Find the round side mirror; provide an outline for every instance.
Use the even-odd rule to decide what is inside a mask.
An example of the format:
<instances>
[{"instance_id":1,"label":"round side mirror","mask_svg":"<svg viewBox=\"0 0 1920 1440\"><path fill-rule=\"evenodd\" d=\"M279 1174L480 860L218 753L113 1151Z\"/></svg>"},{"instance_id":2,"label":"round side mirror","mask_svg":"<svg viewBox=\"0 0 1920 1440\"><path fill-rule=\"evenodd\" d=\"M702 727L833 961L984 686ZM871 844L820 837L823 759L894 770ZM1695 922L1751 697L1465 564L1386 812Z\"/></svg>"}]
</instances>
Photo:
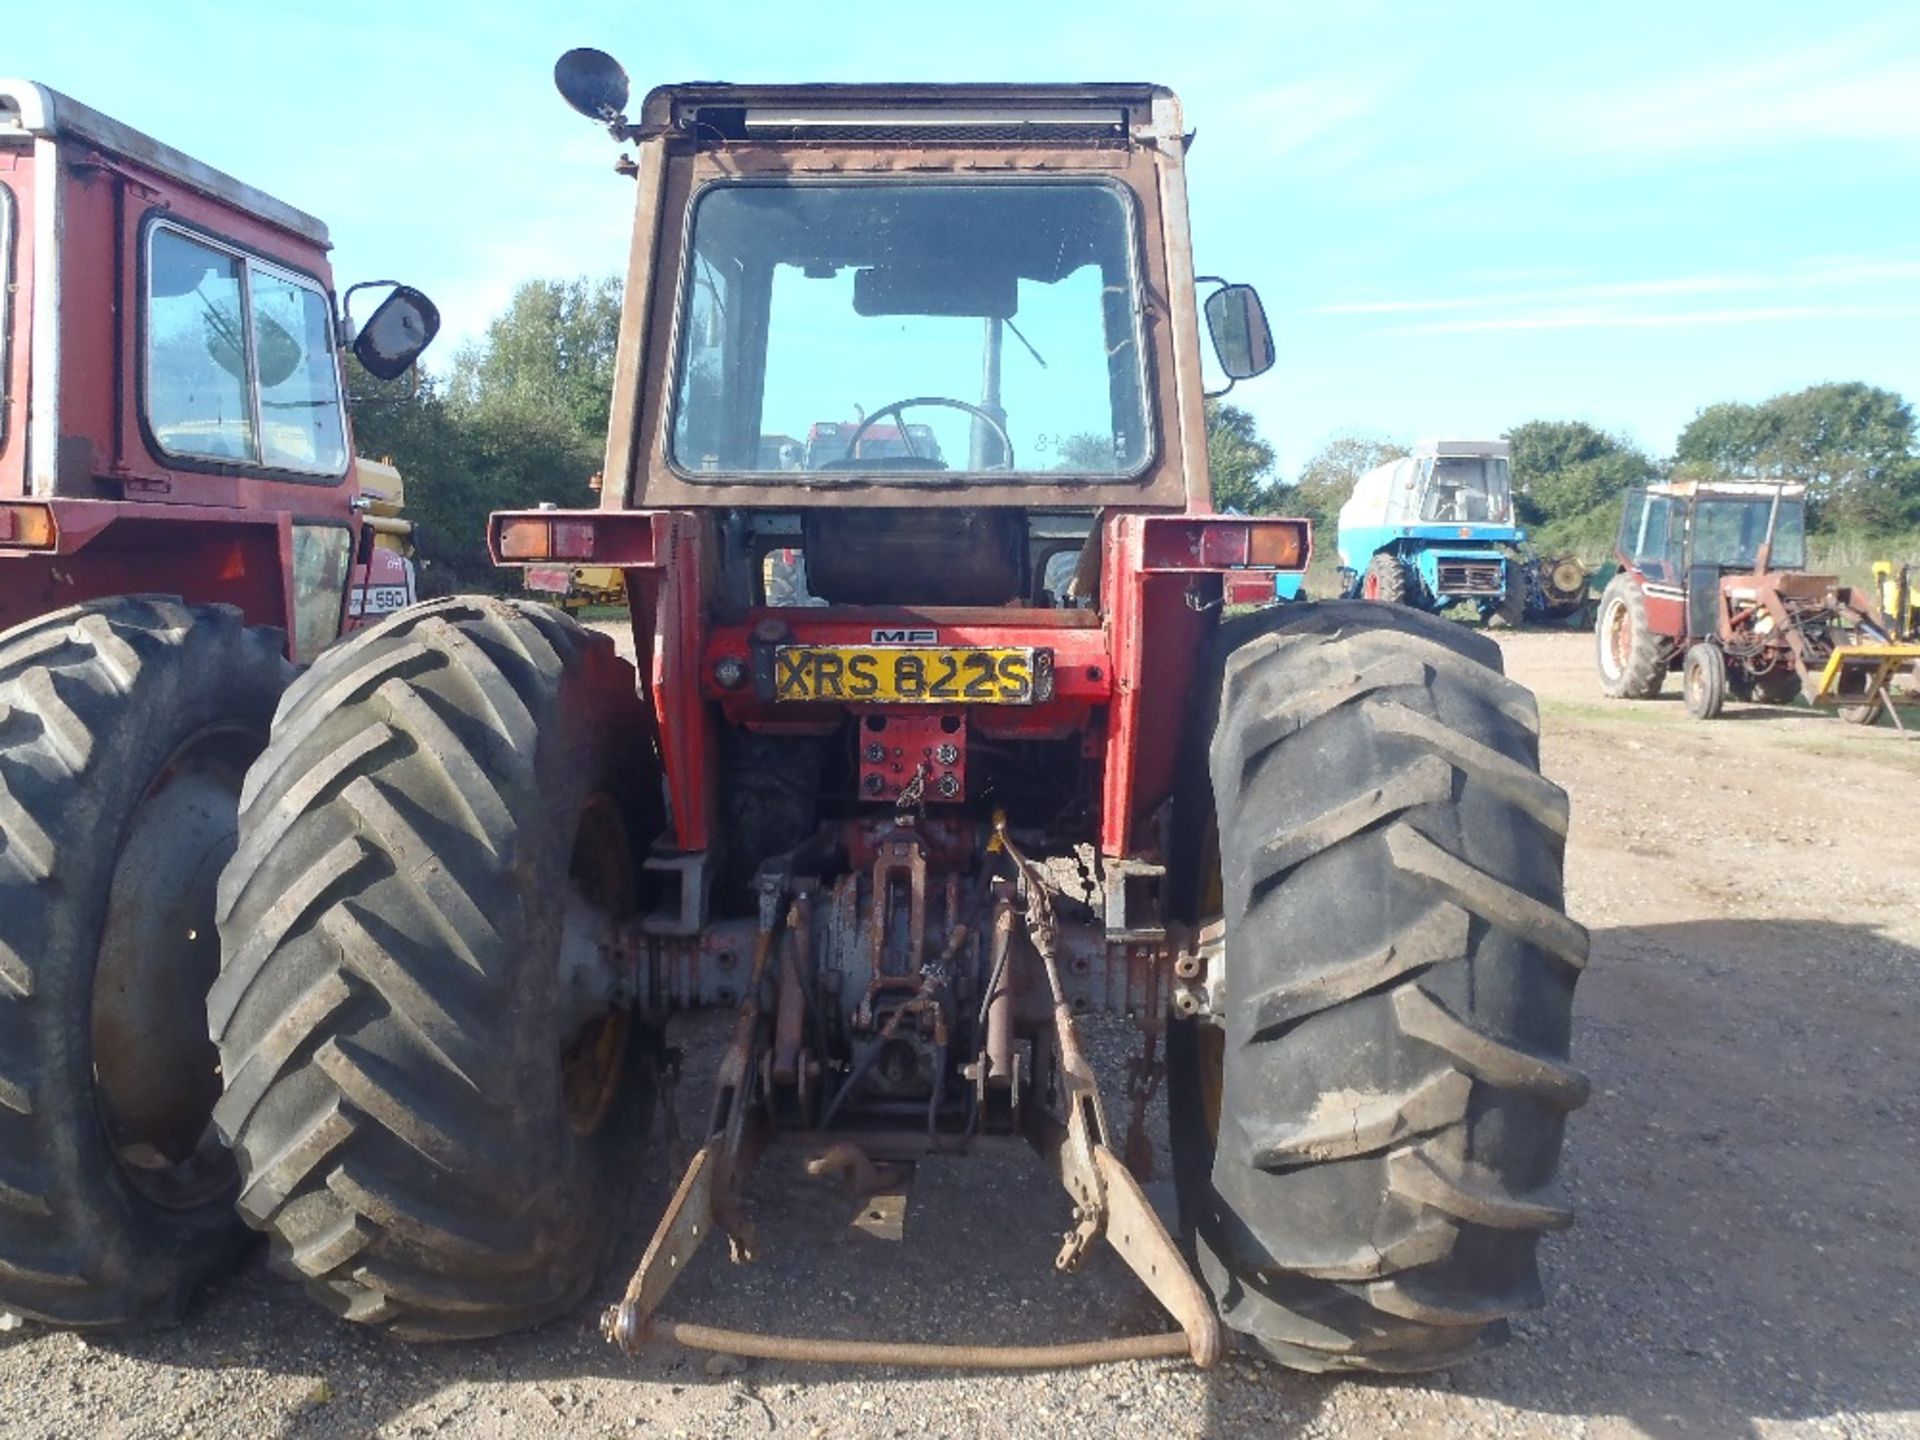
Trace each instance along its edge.
<instances>
[{"instance_id":1,"label":"round side mirror","mask_svg":"<svg viewBox=\"0 0 1920 1440\"><path fill-rule=\"evenodd\" d=\"M554 78L557 89L572 108L588 118L612 122L622 113L629 97L629 79L622 66L608 54L598 49L583 47L570 50L561 56L555 65Z\"/></svg>"}]
</instances>

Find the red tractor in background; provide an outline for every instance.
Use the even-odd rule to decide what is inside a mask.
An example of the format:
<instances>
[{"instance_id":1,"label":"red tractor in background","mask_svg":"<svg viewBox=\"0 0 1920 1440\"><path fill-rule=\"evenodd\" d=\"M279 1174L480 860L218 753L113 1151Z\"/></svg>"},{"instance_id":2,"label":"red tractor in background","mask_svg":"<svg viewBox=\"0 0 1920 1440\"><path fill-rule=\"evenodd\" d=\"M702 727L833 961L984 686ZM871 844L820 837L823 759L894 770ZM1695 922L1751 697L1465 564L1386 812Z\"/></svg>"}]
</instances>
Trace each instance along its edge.
<instances>
[{"instance_id":1,"label":"red tractor in background","mask_svg":"<svg viewBox=\"0 0 1920 1440\"><path fill-rule=\"evenodd\" d=\"M1364 603L1286 604L1225 620L1222 601L1306 568L1306 522L1215 514L1208 491L1200 317L1230 382L1271 365L1268 324L1251 289L1217 282L1201 305L1186 223L1187 131L1174 95L1151 85L662 86L628 120L626 75L604 54L568 53L555 76L568 100L630 146L635 217L600 506L495 515L492 552L506 566L609 565L624 571L638 673L604 636L524 601L464 598L417 607L329 651L290 691L248 783L237 851L221 882L222 972L208 999L226 1087L214 1113L242 1168L239 1208L321 1305L402 1337L472 1337L535 1322L581 1302L611 1251L657 1107L675 1134L670 1017L697 1005L730 1010L733 1028L670 1204L606 1332L627 1348L655 1333L740 1354L910 1364L1050 1365L1162 1353L1213 1364L1230 1335L1304 1369L1418 1370L1460 1358L1540 1299L1535 1243L1571 1218L1553 1187L1565 1117L1588 1088L1567 1062L1572 994L1588 941L1562 908L1565 795L1539 774L1536 707L1483 637L1422 614ZM1062 1271L1105 1239L1175 1319L1172 1332L1023 1349L720 1332L660 1316L670 1284L716 1233L740 1262L759 1251L745 1181L761 1147L783 1136L858 1183L914 1157L1030 1139L1070 1195ZM1134 1144L1113 1129L1078 1027L1084 1015L1130 1016L1141 1036L1129 1086ZM1141 1116L1164 1072L1185 1252L1143 1198ZM816 468L792 470L765 438L798 435L853 394L868 409ZM938 451L862 452L879 425L930 426Z\"/></svg>"},{"instance_id":2,"label":"red tractor in background","mask_svg":"<svg viewBox=\"0 0 1920 1440\"><path fill-rule=\"evenodd\" d=\"M314 218L43 86L0 79L0 906L0 1310L78 1326L172 1319L196 1285L239 1248L236 1167L208 1120L221 1083L203 1009L219 961L214 916L216 879L233 850L241 786L297 663L414 597L395 472L354 460L340 366L346 341L374 375L399 377L431 339L439 319L425 296L398 286L354 338L331 289L326 228Z\"/></svg>"},{"instance_id":3,"label":"red tractor in background","mask_svg":"<svg viewBox=\"0 0 1920 1440\"><path fill-rule=\"evenodd\" d=\"M1804 485L1778 482L1681 480L1628 492L1616 549L1620 568L1603 593L1596 625L1596 662L1603 692L1610 698L1649 699L1659 694L1670 671L1680 671L1686 709L1697 720L1717 717L1729 695L1741 701L1832 703L1850 723L1869 723L1882 712L1899 726L1888 683L1920 658L1920 648L1884 610L1882 597L1806 571L1806 493Z\"/></svg>"}]
</instances>

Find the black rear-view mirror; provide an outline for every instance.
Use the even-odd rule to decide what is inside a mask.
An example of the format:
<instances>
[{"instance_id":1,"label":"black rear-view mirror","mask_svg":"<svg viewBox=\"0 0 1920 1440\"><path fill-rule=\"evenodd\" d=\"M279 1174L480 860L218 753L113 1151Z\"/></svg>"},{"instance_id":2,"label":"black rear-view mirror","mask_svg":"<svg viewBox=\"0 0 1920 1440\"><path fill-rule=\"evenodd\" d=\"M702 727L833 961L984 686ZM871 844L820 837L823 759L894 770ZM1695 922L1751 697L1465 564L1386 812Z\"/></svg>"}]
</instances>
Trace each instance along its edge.
<instances>
[{"instance_id":1,"label":"black rear-view mirror","mask_svg":"<svg viewBox=\"0 0 1920 1440\"><path fill-rule=\"evenodd\" d=\"M353 341L352 351L369 374L383 381L393 380L405 373L428 347L441 325L438 309L425 294L409 286L397 285L371 316Z\"/></svg>"},{"instance_id":2,"label":"black rear-view mirror","mask_svg":"<svg viewBox=\"0 0 1920 1440\"><path fill-rule=\"evenodd\" d=\"M1207 298L1204 309L1209 332L1222 372L1231 380L1238 381L1264 373L1275 362L1272 337L1262 304L1253 286L1228 283Z\"/></svg>"}]
</instances>

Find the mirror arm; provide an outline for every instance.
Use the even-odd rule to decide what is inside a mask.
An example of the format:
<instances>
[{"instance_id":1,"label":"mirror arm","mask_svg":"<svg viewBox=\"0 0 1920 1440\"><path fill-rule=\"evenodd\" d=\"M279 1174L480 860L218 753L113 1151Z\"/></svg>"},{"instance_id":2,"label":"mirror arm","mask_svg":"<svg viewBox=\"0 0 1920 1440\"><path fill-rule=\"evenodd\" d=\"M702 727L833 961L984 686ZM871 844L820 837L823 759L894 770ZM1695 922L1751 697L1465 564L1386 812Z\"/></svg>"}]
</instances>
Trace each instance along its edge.
<instances>
[{"instance_id":1,"label":"mirror arm","mask_svg":"<svg viewBox=\"0 0 1920 1440\"><path fill-rule=\"evenodd\" d=\"M1196 309L1204 314L1204 303L1198 300L1198 287L1209 284L1224 288L1229 282L1221 277L1209 275L1201 276L1197 275L1194 282L1196 286ZM1210 400L1223 397L1233 389L1237 381L1229 376L1224 388L1211 391L1203 390L1203 400Z\"/></svg>"}]
</instances>

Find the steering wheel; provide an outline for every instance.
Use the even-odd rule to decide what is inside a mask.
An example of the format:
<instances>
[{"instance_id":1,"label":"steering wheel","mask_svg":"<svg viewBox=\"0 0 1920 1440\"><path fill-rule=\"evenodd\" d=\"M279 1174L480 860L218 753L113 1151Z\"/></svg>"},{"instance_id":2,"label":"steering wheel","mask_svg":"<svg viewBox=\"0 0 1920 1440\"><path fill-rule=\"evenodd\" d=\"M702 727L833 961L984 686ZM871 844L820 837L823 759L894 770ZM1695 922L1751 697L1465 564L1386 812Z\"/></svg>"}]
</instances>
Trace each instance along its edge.
<instances>
[{"instance_id":1,"label":"steering wheel","mask_svg":"<svg viewBox=\"0 0 1920 1440\"><path fill-rule=\"evenodd\" d=\"M872 413L859 423L847 444L842 461L854 461L859 441L878 421L890 415L899 419L901 437L909 456L919 459L902 413L907 408L919 406L942 407L960 410L986 423L999 439L1003 448L1003 465L997 468L1013 469L1013 446L1004 425L989 411L967 402L941 396L922 396L898 400Z\"/></svg>"}]
</instances>

